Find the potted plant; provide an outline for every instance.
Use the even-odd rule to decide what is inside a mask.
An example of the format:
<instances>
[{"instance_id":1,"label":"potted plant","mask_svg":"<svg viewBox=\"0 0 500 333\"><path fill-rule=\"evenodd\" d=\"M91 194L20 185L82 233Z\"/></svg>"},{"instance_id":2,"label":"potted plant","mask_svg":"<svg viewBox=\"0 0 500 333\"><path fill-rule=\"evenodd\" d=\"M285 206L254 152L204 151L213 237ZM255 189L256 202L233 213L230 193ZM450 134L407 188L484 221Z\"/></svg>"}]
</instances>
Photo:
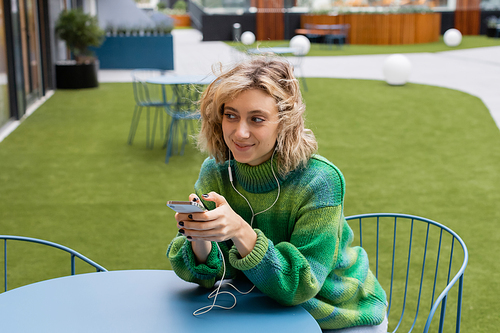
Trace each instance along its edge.
<instances>
[{"instance_id":1,"label":"potted plant","mask_svg":"<svg viewBox=\"0 0 500 333\"><path fill-rule=\"evenodd\" d=\"M98 62L89 47L93 46L98 48L103 42L105 33L99 26L96 18L77 9L75 10L64 10L59 16L56 22L55 31L58 37L65 42L71 53L74 60L62 62L56 64L56 74L57 88L68 89L89 88L98 86L97 74L98 66Z\"/></svg>"},{"instance_id":2,"label":"potted plant","mask_svg":"<svg viewBox=\"0 0 500 333\"><path fill-rule=\"evenodd\" d=\"M492 16L486 17L487 31L486 35L489 37L495 37L496 35L497 27L499 23L500 25L500 20L496 18L498 17Z\"/></svg>"},{"instance_id":3,"label":"potted plant","mask_svg":"<svg viewBox=\"0 0 500 333\"><path fill-rule=\"evenodd\" d=\"M185 1L183 0L177 0L174 4L173 8L171 9L168 8L160 10L164 13L170 16L174 19L176 28L177 27L188 27L191 25L190 20L190 16L186 13L187 11L187 5Z\"/></svg>"}]
</instances>

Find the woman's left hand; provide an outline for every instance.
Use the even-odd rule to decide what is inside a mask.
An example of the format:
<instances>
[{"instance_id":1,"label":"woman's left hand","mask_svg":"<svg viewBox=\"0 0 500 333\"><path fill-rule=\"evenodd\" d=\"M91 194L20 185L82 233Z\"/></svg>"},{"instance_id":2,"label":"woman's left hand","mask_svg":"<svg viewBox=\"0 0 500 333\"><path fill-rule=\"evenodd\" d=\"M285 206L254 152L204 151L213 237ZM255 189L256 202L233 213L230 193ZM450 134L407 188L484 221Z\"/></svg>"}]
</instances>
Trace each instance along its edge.
<instances>
[{"instance_id":1,"label":"woman's left hand","mask_svg":"<svg viewBox=\"0 0 500 333\"><path fill-rule=\"evenodd\" d=\"M184 224L183 228L185 236L189 236L193 240L200 240L221 242L231 239L243 258L252 251L255 245L257 239L257 235L250 225L230 207L224 197L215 192L211 192L203 196L203 200L212 201L216 204L216 209L203 213L203 219L198 218L195 220L189 219L183 220Z\"/></svg>"}]
</instances>

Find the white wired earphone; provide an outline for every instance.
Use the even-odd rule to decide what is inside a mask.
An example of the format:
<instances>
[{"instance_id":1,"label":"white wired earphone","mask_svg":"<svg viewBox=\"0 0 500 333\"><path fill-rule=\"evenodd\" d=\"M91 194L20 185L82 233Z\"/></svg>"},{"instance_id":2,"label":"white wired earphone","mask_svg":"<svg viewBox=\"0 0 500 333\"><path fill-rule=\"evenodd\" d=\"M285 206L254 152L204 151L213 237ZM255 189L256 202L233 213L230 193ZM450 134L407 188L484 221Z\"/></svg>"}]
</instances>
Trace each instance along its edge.
<instances>
[{"instance_id":1,"label":"white wired earphone","mask_svg":"<svg viewBox=\"0 0 500 333\"><path fill-rule=\"evenodd\" d=\"M196 316L204 314L210 311L214 308L219 308L229 310L235 307L237 303L236 296L232 293L228 291L220 291L224 279L226 274L226 266L224 256L217 242L215 243L222 258L223 268L223 274L221 278L220 282L217 288L212 292L208 296L209 299L214 298L212 305L205 306L193 312L193 315ZM275 205L279 198L280 194L280 184L274 170L273 165L273 159L277 149L276 147L271 157L271 170L274 177L276 181L278 190L277 196L275 200L272 205L265 209L259 212L255 213L250 203L247 198L238 191L234 185L233 180L231 165L231 152L229 149L228 167L229 179L232 186L235 191L245 200L249 207L252 214L250 226L253 226L253 222L256 215L262 214L270 209ZM228 307L215 304L219 294L228 294L232 296L234 300L233 305ZM233 288L242 295L246 295L253 291L255 284L248 292L242 292L236 287L230 283L226 283Z\"/></svg>"}]
</instances>

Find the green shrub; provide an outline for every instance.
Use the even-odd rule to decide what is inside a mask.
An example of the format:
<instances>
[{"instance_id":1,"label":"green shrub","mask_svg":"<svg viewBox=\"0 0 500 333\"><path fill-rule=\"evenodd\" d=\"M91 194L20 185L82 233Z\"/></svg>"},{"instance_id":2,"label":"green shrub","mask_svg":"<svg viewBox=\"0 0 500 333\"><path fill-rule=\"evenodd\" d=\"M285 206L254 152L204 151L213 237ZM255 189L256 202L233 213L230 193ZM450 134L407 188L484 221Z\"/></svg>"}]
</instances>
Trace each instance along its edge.
<instances>
[{"instance_id":1,"label":"green shrub","mask_svg":"<svg viewBox=\"0 0 500 333\"><path fill-rule=\"evenodd\" d=\"M73 54L77 63L84 63L93 62L92 53L89 48L91 46L97 47L101 45L104 40L104 36L105 32L99 27L97 18L85 13L78 9L76 10L64 10L59 16L56 22L55 31L59 38L65 41L68 47Z\"/></svg>"}]
</instances>

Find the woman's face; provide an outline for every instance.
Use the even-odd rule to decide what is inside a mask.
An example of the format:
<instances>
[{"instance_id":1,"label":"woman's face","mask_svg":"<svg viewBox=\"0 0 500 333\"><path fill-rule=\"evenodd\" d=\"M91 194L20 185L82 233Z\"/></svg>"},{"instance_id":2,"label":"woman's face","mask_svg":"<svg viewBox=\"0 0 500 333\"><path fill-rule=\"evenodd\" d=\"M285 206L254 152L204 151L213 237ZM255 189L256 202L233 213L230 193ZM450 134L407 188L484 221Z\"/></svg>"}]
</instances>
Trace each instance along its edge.
<instances>
[{"instance_id":1,"label":"woman's face","mask_svg":"<svg viewBox=\"0 0 500 333\"><path fill-rule=\"evenodd\" d=\"M274 98L259 89L251 89L238 94L236 98L224 104L222 127L225 142L231 151L236 161L254 166L262 163L271 158L277 139L279 122L277 105Z\"/></svg>"}]
</instances>

